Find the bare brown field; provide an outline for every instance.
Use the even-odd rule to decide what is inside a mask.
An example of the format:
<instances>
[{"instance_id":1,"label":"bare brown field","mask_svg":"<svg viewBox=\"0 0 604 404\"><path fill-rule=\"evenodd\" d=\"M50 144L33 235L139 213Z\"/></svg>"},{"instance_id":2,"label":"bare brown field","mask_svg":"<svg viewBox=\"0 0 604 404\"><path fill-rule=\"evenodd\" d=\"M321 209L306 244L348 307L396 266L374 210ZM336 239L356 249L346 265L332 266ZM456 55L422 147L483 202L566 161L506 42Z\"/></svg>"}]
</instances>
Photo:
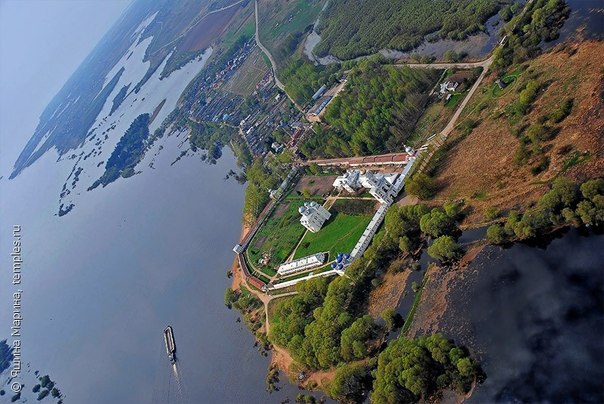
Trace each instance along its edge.
<instances>
[{"instance_id":1,"label":"bare brown field","mask_svg":"<svg viewBox=\"0 0 604 404\"><path fill-rule=\"evenodd\" d=\"M497 98L493 94L495 75L488 76L468 106L456 130L452 133L444 147L446 152L436 166L436 176L440 189L434 202L463 198L469 206L469 215L465 222L476 224L483 220L483 213L487 206L495 206L501 209L524 208L533 203L547 190L547 184L558 175L564 175L579 181L603 175L604 171L604 131L603 100L604 70L599 59L593 56L604 54L604 43L589 41L557 47L527 64L520 72L517 86L512 86ZM514 155L520 143L519 138L513 134L513 129L534 123L559 107L564 100L570 98L575 99L571 114L563 121L555 126L559 131L554 139L542 142L543 155L550 159L549 167L535 176L531 171L535 158L520 167L514 161ZM528 114L519 122L511 122L506 113L506 107L518 99L518 91L523 83L532 78L545 85ZM468 136L458 128L469 120L475 120L478 124ZM586 160L573 165L569 163L573 155L588 156Z\"/></svg>"},{"instance_id":2,"label":"bare brown field","mask_svg":"<svg viewBox=\"0 0 604 404\"><path fill-rule=\"evenodd\" d=\"M450 289L456 281L464 278L466 269L451 270L435 266L431 266L428 271L428 280L425 285L410 328L407 335L412 338L422 335L429 335L439 331L439 322L445 312L446 312L448 303L447 298Z\"/></svg>"},{"instance_id":3,"label":"bare brown field","mask_svg":"<svg viewBox=\"0 0 604 404\"><path fill-rule=\"evenodd\" d=\"M405 269L404 271L397 273L390 269L394 266L403 264L400 262L394 261L385 275L381 284L370 292L368 303L368 314L372 316L374 320L379 318L384 310L389 309L396 309L397 306L401 298L411 271L410 269Z\"/></svg>"},{"instance_id":4,"label":"bare brown field","mask_svg":"<svg viewBox=\"0 0 604 404\"><path fill-rule=\"evenodd\" d=\"M294 190L301 192L305 189L309 191L311 195L315 196L319 196L331 192L333 188L333 183L336 177L337 176L303 176L299 181Z\"/></svg>"},{"instance_id":5,"label":"bare brown field","mask_svg":"<svg viewBox=\"0 0 604 404\"><path fill-rule=\"evenodd\" d=\"M223 35L235 15L240 9L240 7L233 7L207 16L201 19L187 34L183 39L179 47L179 51L195 51L207 48L209 46L216 40Z\"/></svg>"}]
</instances>

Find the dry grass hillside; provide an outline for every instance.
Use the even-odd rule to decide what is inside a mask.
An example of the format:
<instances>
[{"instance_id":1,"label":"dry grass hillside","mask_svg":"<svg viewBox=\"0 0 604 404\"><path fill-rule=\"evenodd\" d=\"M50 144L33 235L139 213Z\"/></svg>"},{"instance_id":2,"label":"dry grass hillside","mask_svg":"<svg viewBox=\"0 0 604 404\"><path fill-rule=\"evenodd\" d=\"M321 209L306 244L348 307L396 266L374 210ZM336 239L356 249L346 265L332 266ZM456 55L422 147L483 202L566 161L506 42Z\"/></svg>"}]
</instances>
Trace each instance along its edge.
<instances>
[{"instance_id":1,"label":"dry grass hillside","mask_svg":"<svg viewBox=\"0 0 604 404\"><path fill-rule=\"evenodd\" d=\"M495 83L495 73L487 78L468 106L457 128L449 138L433 170L439 186L435 201L463 198L470 207L468 223L482 222L485 207L494 206L503 210L526 207L537 200L547 189L547 184L559 174L578 180L604 175L604 67L597 55L604 55L604 43L588 41L560 46L523 65L510 68L503 76L508 85L502 90ZM537 83L539 89L529 108L520 113L515 109L528 82ZM563 109L564 102L573 102L570 114L559 123L553 114ZM547 131L537 139L531 136L531 126L539 125ZM520 150L525 143L524 155ZM476 126L469 131L472 122Z\"/></svg>"}]
</instances>

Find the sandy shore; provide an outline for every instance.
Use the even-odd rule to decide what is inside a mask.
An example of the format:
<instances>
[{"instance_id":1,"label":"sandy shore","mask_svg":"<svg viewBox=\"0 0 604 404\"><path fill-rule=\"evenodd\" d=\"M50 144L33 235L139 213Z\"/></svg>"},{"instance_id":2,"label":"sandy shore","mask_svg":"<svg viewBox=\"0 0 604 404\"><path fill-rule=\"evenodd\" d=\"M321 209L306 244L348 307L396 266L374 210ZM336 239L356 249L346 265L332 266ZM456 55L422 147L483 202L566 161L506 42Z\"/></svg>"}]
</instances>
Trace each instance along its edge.
<instances>
[{"instance_id":1,"label":"sandy shore","mask_svg":"<svg viewBox=\"0 0 604 404\"><path fill-rule=\"evenodd\" d=\"M238 290L243 281L242 270L239 268L237 256L235 256L231 267L231 271L233 275L232 278L232 283L231 288L234 290ZM243 223L242 226L239 241L241 241L251 228Z\"/></svg>"}]
</instances>

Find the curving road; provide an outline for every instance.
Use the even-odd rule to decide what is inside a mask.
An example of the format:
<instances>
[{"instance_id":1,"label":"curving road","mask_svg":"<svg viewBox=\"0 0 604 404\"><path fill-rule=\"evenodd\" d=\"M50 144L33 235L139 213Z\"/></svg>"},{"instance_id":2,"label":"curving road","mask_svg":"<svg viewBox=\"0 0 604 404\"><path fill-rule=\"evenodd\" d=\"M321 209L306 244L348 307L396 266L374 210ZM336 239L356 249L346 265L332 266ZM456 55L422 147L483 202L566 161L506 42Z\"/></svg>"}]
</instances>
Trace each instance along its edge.
<instances>
[{"instance_id":1,"label":"curving road","mask_svg":"<svg viewBox=\"0 0 604 404\"><path fill-rule=\"evenodd\" d=\"M279 89L285 93L285 94L300 112L304 114L303 110L296 102L287 92L282 82L278 79L277 74L277 65L270 52L265 46L261 43L259 35L259 21L258 4L258 0L255 0L255 40L257 44L262 51L268 58L271 64L274 78L276 84Z\"/></svg>"}]
</instances>

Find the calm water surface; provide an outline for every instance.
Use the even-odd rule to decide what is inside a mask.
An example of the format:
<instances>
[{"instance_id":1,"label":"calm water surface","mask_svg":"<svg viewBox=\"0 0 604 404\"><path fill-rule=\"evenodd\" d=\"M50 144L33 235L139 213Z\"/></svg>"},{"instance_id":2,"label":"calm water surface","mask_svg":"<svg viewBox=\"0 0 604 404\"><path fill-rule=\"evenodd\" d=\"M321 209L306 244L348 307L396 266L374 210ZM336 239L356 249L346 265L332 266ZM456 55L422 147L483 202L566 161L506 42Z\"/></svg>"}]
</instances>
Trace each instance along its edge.
<instances>
[{"instance_id":1,"label":"calm water surface","mask_svg":"<svg viewBox=\"0 0 604 404\"><path fill-rule=\"evenodd\" d=\"M604 272L604 235L583 235L574 229L544 247L517 244L505 251L497 247L487 247L468 268L469 275L452 292L442 328L445 334L468 346L479 359L487 375L487 381L477 388L470 401L475 403L494 402L604 402Z\"/></svg>"},{"instance_id":2,"label":"calm water surface","mask_svg":"<svg viewBox=\"0 0 604 404\"><path fill-rule=\"evenodd\" d=\"M56 156L48 154L13 181L1 180L0 228L2 268L10 268L10 241L13 223L22 225L23 247L23 363L31 367L24 375L25 390L31 392L34 369L49 374L66 396L66 403L129 403L166 402L169 388L173 396L175 386L164 350L162 331L168 323L174 327L185 394L191 402L223 403L280 401L287 396L294 398L298 388L287 385L281 392L270 395L265 392L265 378L268 361L255 350L251 334L236 320L238 314L223 305L224 290L230 283L225 274L233 259L232 247L238 240L244 188L234 181L222 180L228 170L237 168L230 150L213 166L201 163L198 158L186 158L171 167L180 139L173 137L166 140L164 152L157 157L154 170L149 169L127 180L121 179L105 188L82 194L76 209L62 218L55 216L58 190L70 166L55 163ZM0 339L9 337L11 299L10 270L2 271L0 324L4 324Z\"/></svg>"}]
</instances>

